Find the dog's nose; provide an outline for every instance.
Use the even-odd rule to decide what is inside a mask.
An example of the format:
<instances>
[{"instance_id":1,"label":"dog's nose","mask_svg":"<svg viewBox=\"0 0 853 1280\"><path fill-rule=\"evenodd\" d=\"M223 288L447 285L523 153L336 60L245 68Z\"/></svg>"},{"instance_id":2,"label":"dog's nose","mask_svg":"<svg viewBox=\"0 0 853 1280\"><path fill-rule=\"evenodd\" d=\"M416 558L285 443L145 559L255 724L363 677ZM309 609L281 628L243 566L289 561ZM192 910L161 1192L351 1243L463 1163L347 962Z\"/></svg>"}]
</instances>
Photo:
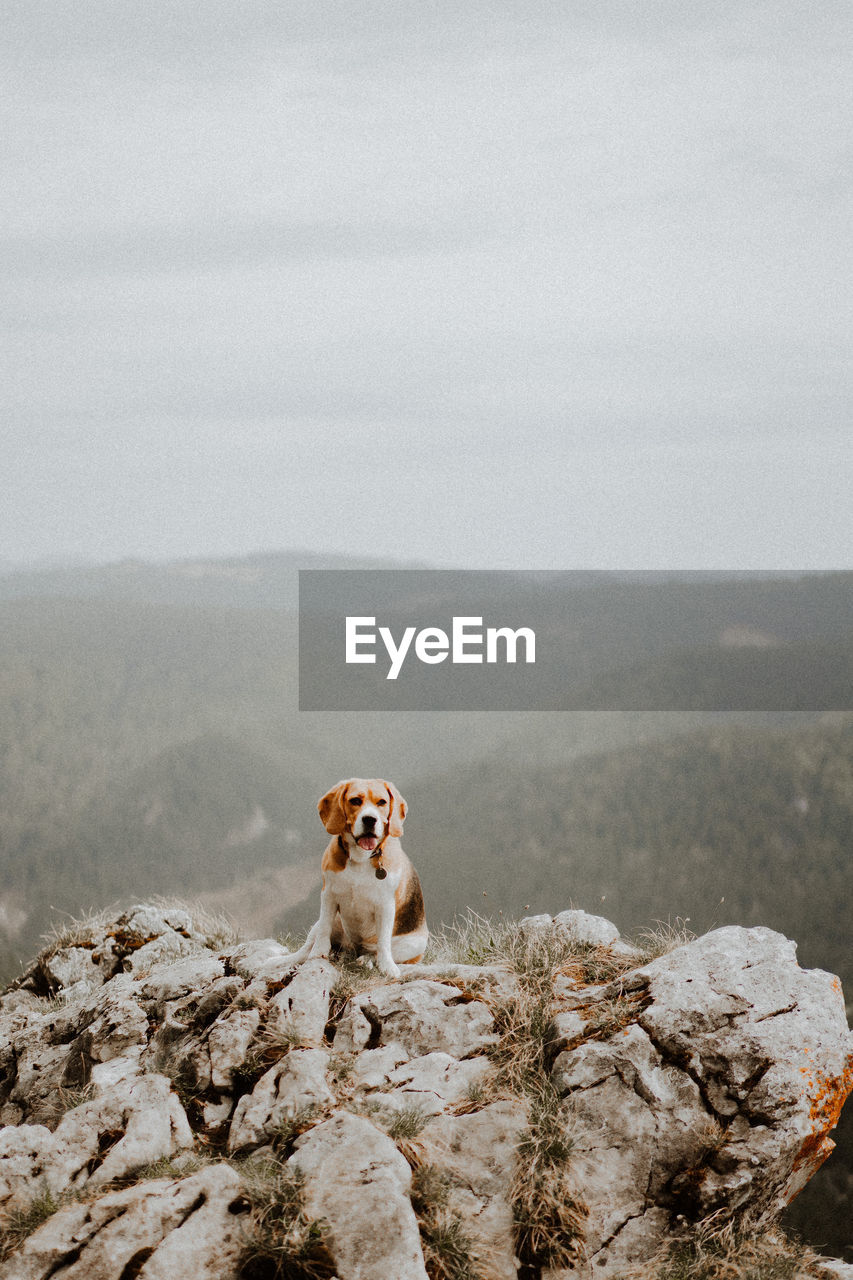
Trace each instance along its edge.
<instances>
[{"instance_id":1,"label":"dog's nose","mask_svg":"<svg viewBox=\"0 0 853 1280\"><path fill-rule=\"evenodd\" d=\"M365 815L362 820L363 827L372 829L375 828L376 820L374 816Z\"/></svg>"}]
</instances>

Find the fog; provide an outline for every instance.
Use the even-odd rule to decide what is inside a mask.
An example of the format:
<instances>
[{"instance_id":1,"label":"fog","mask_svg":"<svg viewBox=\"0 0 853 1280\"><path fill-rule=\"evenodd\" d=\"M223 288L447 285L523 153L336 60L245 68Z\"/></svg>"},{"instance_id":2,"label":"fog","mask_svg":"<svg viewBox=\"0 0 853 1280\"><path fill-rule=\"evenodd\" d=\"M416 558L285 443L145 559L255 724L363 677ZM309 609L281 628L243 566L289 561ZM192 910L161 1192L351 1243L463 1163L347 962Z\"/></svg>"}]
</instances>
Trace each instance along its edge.
<instances>
[{"instance_id":1,"label":"fog","mask_svg":"<svg viewBox=\"0 0 853 1280\"><path fill-rule=\"evenodd\" d=\"M849 564L850 118L849 9L845 4L679 3L343 3L149 3L140 7L24 0L4 8L0 267L3 271L0 558L220 555L288 545L473 567L829 567Z\"/></svg>"}]
</instances>

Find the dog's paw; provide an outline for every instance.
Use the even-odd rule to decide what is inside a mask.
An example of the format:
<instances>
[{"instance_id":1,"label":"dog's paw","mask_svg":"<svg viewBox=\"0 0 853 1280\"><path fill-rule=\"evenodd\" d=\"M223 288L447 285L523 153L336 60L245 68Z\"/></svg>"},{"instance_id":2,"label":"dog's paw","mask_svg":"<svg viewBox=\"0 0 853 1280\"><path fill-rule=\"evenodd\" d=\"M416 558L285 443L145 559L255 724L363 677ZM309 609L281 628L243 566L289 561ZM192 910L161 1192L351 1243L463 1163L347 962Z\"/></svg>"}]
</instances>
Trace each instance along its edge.
<instances>
[{"instance_id":1,"label":"dog's paw","mask_svg":"<svg viewBox=\"0 0 853 1280\"><path fill-rule=\"evenodd\" d=\"M400 969L390 956L388 957L381 957L376 960L377 968L385 975L389 977L396 978L400 977Z\"/></svg>"}]
</instances>

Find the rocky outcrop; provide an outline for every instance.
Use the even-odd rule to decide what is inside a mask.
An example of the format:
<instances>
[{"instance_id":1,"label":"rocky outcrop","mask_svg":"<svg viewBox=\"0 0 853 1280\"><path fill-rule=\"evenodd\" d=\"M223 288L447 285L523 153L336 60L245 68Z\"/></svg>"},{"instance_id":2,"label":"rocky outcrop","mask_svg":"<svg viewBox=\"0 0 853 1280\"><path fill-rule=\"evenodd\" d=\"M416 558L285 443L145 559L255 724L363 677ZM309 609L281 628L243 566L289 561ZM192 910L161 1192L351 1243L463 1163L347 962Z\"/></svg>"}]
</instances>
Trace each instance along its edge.
<instances>
[{"instance_id":1,"label":"rocky outcrop","mask_svg":"<svg viewBox=\"0 0 853 1280\"><path fill-rule=\"evenodd\" d=\"M293 1247L318 1251L315 1268L345 1280L436 1275L435 1251L455 1239L482 1280L506 1280L538 1271L552 1279L619 1276L710 1215L767 1227L825 1159L843 1102L853 1083L853 1050L837 978L797 967L794 944L766 929L722 928L651 960L620 939L612 923L575 910L506 927L507 951L480 965L447 962L406 967L401 980L389 981L368 968L312 959L292 973L285 950L271 939L226 946L198 928L187 910L140 906L49 948L0 1000L0 1210L4 1243L3 1280L237 1277ZM567 1236L562 1253L535 1252L548 1233ZM518 1197L519 1179L529 1178L541 1195Z\"/></svg>"},{"instance_id":2,"label":"rocky outcrop","mask_svg":"<svg viewBox=\"0 0 853 1280\"><path fill-rule=\"evenodd\" d=\"M773 1220L805 1184L833 1148L829 1133L853 1084L853 1059L838 979L818 971L805 972L796 965L794 944L767 929L723 928L633 971L608 986L561 991L561 1002L569 1008L555 1020L565 1045L552 1066L557 1090L572 1099L575 1119L574 1148L588 1208L587 1249L599 1275L624 1265L653 1248L674 1217L696 1221L720 1209L728 1213L747 1208L756 1227ZM586 1039L586 1028L609 1002L616 1028L603 1039Z\"/></svg>"}]
</instances>

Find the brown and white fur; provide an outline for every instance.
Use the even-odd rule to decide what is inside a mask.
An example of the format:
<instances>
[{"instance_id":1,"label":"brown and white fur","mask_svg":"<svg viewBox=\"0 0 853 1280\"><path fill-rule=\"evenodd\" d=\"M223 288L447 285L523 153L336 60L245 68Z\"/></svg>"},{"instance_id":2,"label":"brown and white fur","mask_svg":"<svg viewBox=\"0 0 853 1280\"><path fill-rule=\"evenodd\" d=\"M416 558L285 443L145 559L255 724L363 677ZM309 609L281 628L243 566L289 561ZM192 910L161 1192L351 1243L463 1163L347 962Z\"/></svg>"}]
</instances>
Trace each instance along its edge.
<instances>
[{"instance_id":1,"label":"brown and white fur","mask_svg":"<svg viewBox=\"0 0 853 1280\"><path fill-rule=\"evenodd\" d=\"M405 799L384 779L355 779L340 782L318 801L318 812L331 839L322 858L323 882L320 917L310 931L303 947L287 959L295 965L310 957L328 956L332 946L374 955L379 969L389 976L399 977L398 963L415 963L422 958L428 936L419 876L399 843L407 810Z\"/></svg>"}]
</instances>

